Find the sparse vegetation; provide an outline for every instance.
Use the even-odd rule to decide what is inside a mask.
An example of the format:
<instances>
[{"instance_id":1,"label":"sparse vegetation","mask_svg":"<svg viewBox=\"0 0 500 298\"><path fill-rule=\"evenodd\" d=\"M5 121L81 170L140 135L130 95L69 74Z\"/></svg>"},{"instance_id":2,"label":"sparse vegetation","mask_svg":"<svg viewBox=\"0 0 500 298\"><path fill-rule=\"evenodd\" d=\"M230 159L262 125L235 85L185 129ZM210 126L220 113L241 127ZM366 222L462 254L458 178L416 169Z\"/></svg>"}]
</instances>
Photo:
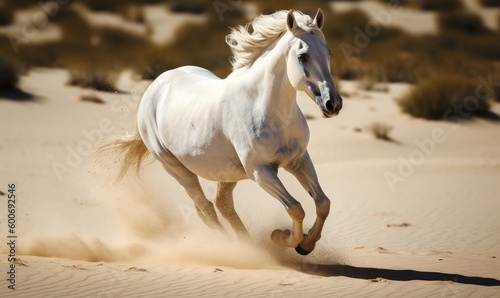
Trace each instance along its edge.
<instances>
[{"instance_id":1,"label":"sparse vegetation","mask_svg":"<svg viewBox=\"0 0 500 298\"><path fill-rule=\"evenodd\" d=\"M68 69L69 70L70 78L68 82L69 85L78 86L86 88L90 88L101 91L105 91L109 92L116 91L115 83L117 79L117 74L114 70L110 70L97 67L93 67L88 65L80 65L76 66L73 66Z\"/></svg>"},{"instance_id":2,"label":"sparse vegetation","mask_svg":"<svg viewBox=\"0 0 500 298\"><path fill-rule=\"evenodd\" d=\"M500 7L500 0L480 0L481 4L486 7Z\"/></svg>"},{"instance_id":3,"label":"sparse vegetation","mask_svg":"<svg viewBox=\"0 0 500 298\"><path fill-rule=\"evenodd\" d=\"M361 11L352 11L333 15L334 29L328 29L330 20L326 19L324 31L334 52L332 69L335 75L348 80L358 79L368 73L374 74L376 82L405 82L414 83L426 78L447 73L455 73L474 78L477 74L486 75L498 72L494 61L500 60L500 33L480 28L484 28L481 21L475 25L465 26L465 29L443 30L436 34L414 35L395 28L381 28L379 34L366 38L368 46L366 48L356 47L356 31L352 28L358 28L362 33L369 20ZM466 30L470 32L481 32L481 34L469 34ZM351 52L345 49L350 47L354 48Z\"/></svg>"},{"instance_id":4,"label":"sparse vegetation","mask_svg":"<svg viewBox=\"0 0 500 298\"><path fill-rule=\"evenodd\" d=\"M93 95L82 95L80 98L81 101L85 102L89 102L99 104L103 104L106 102L96 95L92 94Z\"/></svg>"},{"instance_id":5,"label":"sparse vegetation","mask_svg":"<svg viewBox=\"0 0 500 298\"><path fill-rule=\"evenodd\" d=\"M88 8L94 11L98 11L117 12L118 10L121 5L119 1L107 0L109 1L95 0L86 0L82 1Z\"/></svg>"},{"instance_id":6,"label":"sparse vegetation","mask_svg":"<svg viewBox=\"0 0 500 298\"><path fill-rule=\"evenodd\" d=\"M92 33L92 28L81 15L70 7L63 6L57 14L50 18L50 21L56 24L61 28L62 32L62 37L61 44L78 44L80 45L89 44Z\"/></svg>"},{"instance_id":7,"label":"sparse vegetation","mask_svg":"<svg viewBox=\"0 0 500 298\"><path fill-rule=\"evenodd\" d=\"M134 22L144 24L146 21L144 9L142 6L137 6L133 5L135 6L128 6L124 8L121 10L121 14L125 19Z\"/></svg>"},{"instance_id":8,"label":"sparse vegetation","mask_svg":"<svg viewBox=\"0 0 500 298\"><path fill-rule=\"evenodd\" d=\"M469 34L473 34L484 33L488 31L484 25L481 17L471 12L463 10L458 10L456 11L440 13L438 17L438 22L440 30L444 31L451 30L463 32Z\"/></svg>"},{"instance_id":9,"label":"sparse vegetation","mask_svg":"<svg viewBox=\"0 0 500 298\"><path fill-rule=\"evenodd\" d=\"M412 5L413 5L423 10L428 11L446 11L459 9L463 8L463 4L462 4L461 0L415 0Z\"/></svg>"},{"instance_id":10,"label":"sparse vegetation","mask_svg":"<svg viewBox=\"0 0 500 298\"><path fill-rule=\"evenodd\" d=\"M201 14L206 12L209 7L211 6L209 2L207 1L201 0L191 1L175 0L170 4L170 8L171 12L182 13Z\"/></svg>"},{"instance_id":11,"label":"sparse vegetation","mask_svg":"<svg viewBox=\"0 0 500 298\"><path fill-rule=\"evenodd\" d=\"M492 92L491 97L495 102L499 102L500 104L500 86L491 84L493 85L490 86L491 89L489 90Z\"/></svg>"},{"instance_id":12,"label":"sparse vegetation","mask_svg":"<svg viewBox=\"0 0 500 298\"><path fill-rule=\"evenodd\" d=\"M362 76L360 76L358 77L356 87L359 89L366 91L372 91L377 83L376 76L373 74L366 74Z\"/></svg>"},{"instance_id":13,"label":"sparse vegetation","mask_svg":"<svg viewBox=\"0 0 500 298\"><path fill-rule=\"evenodd\" d=\"M91 10L99 12L119 12L121 8L130 3L130 1L111 0L104 1L100 0L82 0L81 2Z\"/></svg>"},{"instance_id":14,"label":"sparse vegetation","mask_svg":"<svg viewBox=\"0 0 500 298\"><path fill-rule=\"evenodd\" d=\"M4 26L8 25L12 23L14 19L14 10L11 6L4 4L5 5L0 4L0 26Z\"/></svg>"},{"instance_id":15,"label":"sparse vegetation","mask_svg":"<svg viewBox=\"0 0 500 298\"><path fill-rule=\"evenodd\" d=\"M37 3L36 1L28 0L18 0L14 1L9 1L9 5L14 8L28 8L28 7L36 5Z\"/></svg>"},{"instance_id":16,"label":"sparse vegetation","mask_svg":"<svg viewBox=\"0 0 500 298\"><path fill-rule=\"evenodd\" d=\"M37 44L21 44L19 54L12 56L12 47L8 38L0 36L0 54L4 57L14 56L26 66L61 67L69 68L73 74L75 84L90 87L89 81L80 77L96 77L87 70L90 65L99 65L109 73L133 68L144 79L154 79L163 71L187 64L205 67L223 78L231 72L229 60L230 51L224 40L230 28L248 22L243 13L243 6L237 6L225 12L223 22L213 10L211 2L200 0L189 1L171 0L166 1L154 0L82 0L83 3L96 10L116 12L131 20L142 22L144 18L141 4L166 2L172 10L194 13L207 12L207 22L202 24L188 23L179 29L173 42L163 46L155 45L146 35L139 35L116 28L92 26L69 4L60 7L60 11L48 20L61 28L63 35L60 41ZM346 45L356 46L355 42L371 19L361 10L335 12L330 9L329 1L318 0L304 1L299 0L281 1L253 0L261 13L271 13L277 10L293 8L313 16L319 6L325 14L324 32L328 43L333 48L332 71L337 78L362 81L365 90L372 88L381 82L418 82L426 78L451 73L469 77L485 76L499 72L496 62L500 60L500 32L488 30L477 16L458 10L454 1L414 1L424 9L452 10L448 12L440 12L441 30L436 34L413 35L396 28L380 27L378 33L369 35L367 47L357 47L353 53L345 53ZM28 5L28 1L20 0L19 5ZM417 5L409 2L401 2L406 5ZM97 81L109 81L101 77ZM77 71L80 66L87 69Z\"/></svg>"},{"instance_id":17,"label":"sparse vegetation","mask_svg":"<svg viewBox=\"0 0 500 298\"><path fill-rule=\"evenodd\" d=\"M12 63L8 61L1 58L0 59L0 90L12 90L17 88L17 84L19 80L19 76L20 76L18 68Z\"/></svg>"},{"instance_id":18,"label":"sparse vegetation","mask_svg":"<svg viewBox=\"0 0 500 298\"><path fill-rule=\"evenodd\" d=\"M378 122L372 122L371 124L366 126L365 130L370 133L377 139L387 141L392 141L392 139L389 135L393 128L392 126L386 123Z\"/></svg>"},{"instance_id":19,"label":"sparse vegetation","mask_svg":"<svg viewBox=\"0 0 500 298\"><path fill-rule=\"evenodd\" d=\"M98 27L93 30L94 45L95 45L94 51L99 51L106 54L111 57L104 60L115 60L121 64L119 65L130 65L139 60L143 60L143 52L149 47L153 45L146 37L134 34L118 28L110 27Z\"/></svg>"},{"instance_id":20,"label":"sparse vegetation","mask_svg":"<svg viewBox=\"0 0 500 298\"><path fill-rule=\"evenodd\" d=\"M421 82L417 84L402 98L397 101L402 111L415 117L433 120L464 120L476 115L486 114L489 110L488 98L480 97L476 96L476 89L479 83L463 77L455 75L442 75Z\"/></svg>"},{"instance_id":21,"label":"sparse vegetation","mask_svg":"<svg viewBox=\"0 0 500 298\"><path fill-rule=\"evenodd\" d=\"M88 8L94 11L114 12L118 12L124 7L131 5L138 5L153 4L165 2L165 0L105 0L107 1L101 0L81 0L81 2L85 4Z\"/></svg>"},{"instance_id":22,"label":"sparse vegetation","mask_svg":"<svg viewBox=\"0 0 500 298\"><path fill-rule=\"evenodd\" d=\"M148 58L146 65L153 67L165 68L169 69L185 65L197 65L209 69L217 75L223 77L227 76L231 71L231 66L229 62L230 52L229 48L225 42L225 36L230 32L229 27L234 27L245 22L243 12L239 7L235 7L233 11L226 12L223 23L219 18L216 12L208 14L208 19L207 23L201 24L189 23L179 29L176 33L176 37L174 42L156 51L156 53ZM144 65L140 68L144 74ZM203 48L199 47L203 44Z\"/></svg>"}]
</instances>

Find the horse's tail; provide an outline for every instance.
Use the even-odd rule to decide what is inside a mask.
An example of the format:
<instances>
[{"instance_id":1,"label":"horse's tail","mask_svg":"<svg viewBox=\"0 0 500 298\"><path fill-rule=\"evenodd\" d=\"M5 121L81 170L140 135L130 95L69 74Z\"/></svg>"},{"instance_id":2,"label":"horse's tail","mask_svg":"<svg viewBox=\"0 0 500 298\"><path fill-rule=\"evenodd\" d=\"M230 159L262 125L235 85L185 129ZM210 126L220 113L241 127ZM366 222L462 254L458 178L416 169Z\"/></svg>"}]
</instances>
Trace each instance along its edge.
<instances>
[{"instance_id":1,"label":"horse's tail","mask_svg":"<svg viewBox=\"0 0 500 298\"><path fill-rule=\"evenodd\" d=\"M120 181L125 175L128 171L131 166L135 166L136 168L137 175L141 174L140 173L141 165L145 158L148 156L149 152L142 139L139 132L137 128L132 135L128 135L111 140L101 146L97 152L114 151L118 150L120 154L121 153L125 153L124 159L121 165L121 168L116 181Z\"/></svg>"}]
</instances>

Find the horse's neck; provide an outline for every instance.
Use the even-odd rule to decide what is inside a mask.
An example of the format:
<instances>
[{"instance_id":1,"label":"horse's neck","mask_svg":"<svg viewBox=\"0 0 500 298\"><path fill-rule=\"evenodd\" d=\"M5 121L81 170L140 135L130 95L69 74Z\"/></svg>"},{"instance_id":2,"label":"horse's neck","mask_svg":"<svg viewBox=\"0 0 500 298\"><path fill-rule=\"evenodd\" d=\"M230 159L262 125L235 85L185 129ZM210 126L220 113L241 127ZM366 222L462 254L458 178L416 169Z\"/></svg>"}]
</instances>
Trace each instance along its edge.
<instances>
[{"instance_id":1,"label":"horse's neck","mask_svg":"<svg viewBox=\"0 0 500 298\"><path fill-rule=\"evenodd\" d=\"M278 121L285 125L289 123L297 113L296 96L296 91L290 83L288 78L286 68L287 40L278 40L263 52L265 53L249 68L245 70L242 76L250 79L244 81L248 82L251 93L255 95L255 105L261 113L261 117L263 117L267 120Z\"/></svg>"}]
</instances>

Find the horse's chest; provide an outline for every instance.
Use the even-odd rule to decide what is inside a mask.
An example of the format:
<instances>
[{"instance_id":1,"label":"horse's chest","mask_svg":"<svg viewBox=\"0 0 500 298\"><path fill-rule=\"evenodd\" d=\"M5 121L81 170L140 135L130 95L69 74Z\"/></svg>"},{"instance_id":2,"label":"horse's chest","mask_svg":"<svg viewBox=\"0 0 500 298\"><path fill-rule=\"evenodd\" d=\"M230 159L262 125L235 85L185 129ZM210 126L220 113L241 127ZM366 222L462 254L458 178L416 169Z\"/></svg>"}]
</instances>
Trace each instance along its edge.
<instances>
[{"instance_id":1,"label":"horse's chest","mask_svg":"<svg viewBox=\"0 0 500 298\"><path fill-rule=\"evenodd\" d=\"M304 138L293 138L275 135L271 138L267 138L265 142L260 141L256 148L259 152L262 158L269 163L278 165L279 166L285 166L288 164L301 157L305 152L307 144L307 140Z\"/></svg>"},{"instance_id":2,"label":"horse's chest","mask_svg":"<svg viewBox=\"0 0 500 298\"><path fill-rule=\"evenodd\" d=\"M304 153L306 148L298 140L292 140L276 148L274 153L272 156L272 160L276 163L280 165L287 164L301 157Z\"/></svg>"},{"instance_id":3,"label":"horse's chest","mask_svg":"<svg viewBox=\"0 0 500 298\"><path fill-rule=\"evenodd\" d=\"M307 125L302 123L299 121L295 121L286 126L276 126L266 125L254 126L252 137L253 137L253 147L265 162L283 166L302 156L305 152L309 138L309 131Z\"/></svg>"}]
</instances>

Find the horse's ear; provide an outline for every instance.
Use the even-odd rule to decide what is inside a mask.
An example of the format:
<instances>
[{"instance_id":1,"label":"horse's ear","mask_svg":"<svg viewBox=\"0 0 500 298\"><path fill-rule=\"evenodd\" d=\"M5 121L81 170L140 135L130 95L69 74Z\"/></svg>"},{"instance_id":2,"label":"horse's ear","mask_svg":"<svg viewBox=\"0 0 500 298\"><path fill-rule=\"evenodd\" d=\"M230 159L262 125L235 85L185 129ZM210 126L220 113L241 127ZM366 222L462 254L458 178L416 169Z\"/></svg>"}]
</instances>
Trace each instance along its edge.
<instances>
[{"instance_id":1,"label":"horse's ear","mask_svg":"<svg viewBox=\"0 0 500 298\"><path fill-rule=\"evenodd\" d=\"M316 15L313 21L314 24L318 26L317 27L321 29L324 23L324 16L322 11L319 7Z\"/></svg>"},{"instance_id":2,"label":"horse's ear","mask_svg":"<svg viewBox=\"0 0 500 298\"><path fill-rule=\"evenodd\" d=\"M287 20L286 18L287 26L288 30L292 31L296 29L297 25L296 20L293 13L293 10L290 10L287 14Z\"/></svg>"}]
</instances>

